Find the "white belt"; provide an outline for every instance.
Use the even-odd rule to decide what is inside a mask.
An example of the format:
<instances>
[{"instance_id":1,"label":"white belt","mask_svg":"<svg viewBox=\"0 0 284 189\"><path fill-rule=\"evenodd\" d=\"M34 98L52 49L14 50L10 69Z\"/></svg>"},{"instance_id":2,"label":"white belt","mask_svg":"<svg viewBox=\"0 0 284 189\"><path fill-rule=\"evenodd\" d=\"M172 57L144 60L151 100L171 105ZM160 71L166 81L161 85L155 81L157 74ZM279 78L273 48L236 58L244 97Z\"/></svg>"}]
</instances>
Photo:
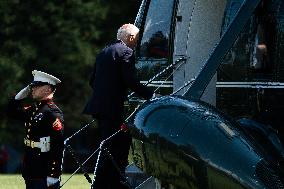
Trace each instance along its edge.
<instances>
[{"instance_id":1,"label":"white belt","mask_svg":"<svg viewBox=\"0 0 284 189\"><path fill-rule=\"evenodd\" d=\"M24 144L29 147L33 148L37 148L41 149L41 152L48 152L50 149L50 137L42 137L41 139L40 137L40 142L36 142L25 138L24 140Z\"/></svg>"}]
</instances>

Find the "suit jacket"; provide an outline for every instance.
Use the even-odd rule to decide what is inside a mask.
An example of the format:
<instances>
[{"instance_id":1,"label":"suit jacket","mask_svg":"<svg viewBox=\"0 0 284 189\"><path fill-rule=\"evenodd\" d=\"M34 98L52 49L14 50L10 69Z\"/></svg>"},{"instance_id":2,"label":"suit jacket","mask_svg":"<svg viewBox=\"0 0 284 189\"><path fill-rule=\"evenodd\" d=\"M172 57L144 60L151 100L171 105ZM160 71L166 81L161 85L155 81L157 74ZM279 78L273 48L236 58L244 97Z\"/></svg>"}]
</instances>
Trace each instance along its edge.
<instances>
[{"instance_id":1,"label":"suit jacket","mask_svg":"<svg viewBox=\"0 0 284 189\"><path fill-rule=\"evenodd\" d=\"M148 89L148 88L142 85L136 77L135 62L135 57L132 49L126 46L126 44L119 40L106 47L98 54L96 58L96 62L94 68L90 81L90 85L93 89L93 93L86 106L83 113L88 114L100 116L110 118L122 118L123 112L123 104L127 97L127 90L130 89L135 92L139 95L146 99L150 99L154 93Z\"/></svg>"}]
</instances>

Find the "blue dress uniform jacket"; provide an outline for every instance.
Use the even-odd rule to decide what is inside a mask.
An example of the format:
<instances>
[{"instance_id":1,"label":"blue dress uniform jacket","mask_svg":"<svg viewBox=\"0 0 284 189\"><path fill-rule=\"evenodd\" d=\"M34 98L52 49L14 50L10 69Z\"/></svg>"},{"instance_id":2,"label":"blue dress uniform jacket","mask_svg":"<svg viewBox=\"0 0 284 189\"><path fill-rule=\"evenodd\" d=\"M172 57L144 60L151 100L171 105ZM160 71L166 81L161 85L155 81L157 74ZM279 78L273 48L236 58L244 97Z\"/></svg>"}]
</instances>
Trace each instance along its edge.
<instances>
[{"instance_id":1,"label":"blue dress uniform jacket","mask_svg":"<svg viewBox=\"0 0 284 189\"><path fill-rule=\"evenodd\" d=\"M130 89L135 92L139 95L146 99L150 99L154 93L148 89L148 88L142 85L136 77L135 64L135 57L132 49L126 46L126 44L119 40L118 40L103 49L97 56L96 61L92 75L90 81L90 85L93 89L93 93L86 106L83 112L86 114L97 115L100 117L106 117L114 119L118 118L122 118L123 112L123 106L124 102L127 98L127 90Z\"/></svg>"},{"instance_id":2,"label":"blue dress uniform jacket","mask_svg":"<svg viewBox=\"0 0 284 189\"><path fill-rule=\"evenodd\" d=\"M39 102L28 107L21 107L21 100L11 100L9 105L8 112L11 117L20 119L25 122L25 137L24 141L25 145L25 150L23 162L23 167L22 174L25 179L46 179L47 176L58 178L61 174L61 168L64 145L63 132L63 114L60 109L56 106L52 100ZM43 148L36 147L36 143L39 143L41 139L45 139L50 137L50 145L48 145L48 140Z\"/></svg>"}]
</instances>

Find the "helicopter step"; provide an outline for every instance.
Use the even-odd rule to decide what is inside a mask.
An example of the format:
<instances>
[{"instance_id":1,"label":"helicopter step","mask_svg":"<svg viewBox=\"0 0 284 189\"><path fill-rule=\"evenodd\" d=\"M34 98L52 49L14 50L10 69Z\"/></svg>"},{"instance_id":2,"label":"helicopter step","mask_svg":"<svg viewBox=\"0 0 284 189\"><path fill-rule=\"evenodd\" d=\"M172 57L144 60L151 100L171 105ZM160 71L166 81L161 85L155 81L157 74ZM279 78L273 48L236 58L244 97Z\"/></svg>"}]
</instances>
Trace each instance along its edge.
<instances>
[{"instance_id":1,"label":"helicopter step","mask_svg":"<svg viewBox=\"0 0 284 189\"><path fill-rule=\"evenodd\" d=\"M158 180L158 179L155 178L147 175L142 171L135 165L134 164L130 164L126 169L126 176L129 183L132 187L134 189L161 189L161 186Z\"/></svg>"},{"instance_id":2,"label":"helicopter step","mask_svg":"<svg viewBox=\"0 0 284 189\"><path fill-rule=\"evenodd\" d=\"M161 189L161 185L160 187L159 183L156 178L155 178L151 176L152 177L150 177L138 186L134 188L137 189Z\"/></svg>"}]
</instances>

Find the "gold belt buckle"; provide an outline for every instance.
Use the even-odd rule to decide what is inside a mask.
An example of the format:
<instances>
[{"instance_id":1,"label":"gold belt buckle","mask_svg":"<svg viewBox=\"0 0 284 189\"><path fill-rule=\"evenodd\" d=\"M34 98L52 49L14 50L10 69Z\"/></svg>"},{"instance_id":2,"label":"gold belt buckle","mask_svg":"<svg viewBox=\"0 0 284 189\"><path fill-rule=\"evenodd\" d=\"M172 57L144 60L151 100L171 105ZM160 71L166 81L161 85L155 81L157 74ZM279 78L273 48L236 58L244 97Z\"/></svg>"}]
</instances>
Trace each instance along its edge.
<instances>
[{"instance_id":1,"label":"gold belt buckle","mask_svg":"<svg viewBox=\"0 0 284 189\"><path fill-rule=\"evenodd\" d=\"M35 142L28 139L25 139L24 142L26 146L33 148L35 147Z\"/></svg>"},{"instance_id":2,"label":"gold belt buckle","mask_svg":"<svg viewBox=\"0 0 284 189\"><path fill-rule=\"evenodd\" d=\"M35 147L35 142L33 141L29 141L31 142L30 147L33 148Z\"/></svg>"}]
</instances>

